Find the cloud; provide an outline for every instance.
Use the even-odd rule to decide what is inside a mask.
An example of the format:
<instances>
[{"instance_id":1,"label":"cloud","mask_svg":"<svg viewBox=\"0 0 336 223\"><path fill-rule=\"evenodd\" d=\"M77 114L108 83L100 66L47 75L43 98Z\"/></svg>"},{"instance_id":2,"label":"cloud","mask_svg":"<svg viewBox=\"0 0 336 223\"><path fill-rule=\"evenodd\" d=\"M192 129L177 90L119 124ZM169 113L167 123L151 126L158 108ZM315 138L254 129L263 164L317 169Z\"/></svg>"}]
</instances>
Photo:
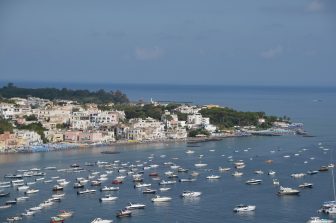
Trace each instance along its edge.
<instances>
[{"instance_id":1,"label":"cloud","mask_svg":"<svg viewBox=\"0 0 336 223\"><path fill-rule=\"evenodd\" d=\"M264 58L269 59L273 58L281 54L282 54L283 50L283 48L280 44L279 46L272 48L269 49L262 52L261 51L261 56Z\"/></svg>"},{"instance_id":2,"label":"cloud","mask_svg":"<svg viewBox=\"0 0 336 223\"><path fill-rule=\"evenodd\" d=\"M135 58L138 60L143 60L147 61L150 60L154 60L158 59L162 57L164 53L164 50L158 47L149 48L145 48L137 47L135 50Z\"/></svg>"},{"instance_id":3,"label":"cloud","mask_svg":"<svg viewBox=\"0 0 336 223\"><path fill-rule=\"evenodd\" d=\"M324 10L324 5L321 0L314 0L312 1L307 5L305 9L307 10L305 11L312 12L319 12L323 10Z\"/></svg>"}]
</instances>

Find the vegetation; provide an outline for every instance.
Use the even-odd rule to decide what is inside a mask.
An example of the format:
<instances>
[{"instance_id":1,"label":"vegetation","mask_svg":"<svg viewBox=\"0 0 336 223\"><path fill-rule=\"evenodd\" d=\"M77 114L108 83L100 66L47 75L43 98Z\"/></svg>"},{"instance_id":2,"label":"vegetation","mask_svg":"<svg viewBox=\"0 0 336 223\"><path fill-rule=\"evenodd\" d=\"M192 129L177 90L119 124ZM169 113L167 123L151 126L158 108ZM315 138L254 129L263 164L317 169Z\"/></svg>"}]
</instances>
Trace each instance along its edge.
<instances>
[{"instance_id":1,"label":"vegetation","mask_svg":"<svg viewBox=\"0 0 336 223\"><path fill-rule=\"evenodd\" d=\"M7 131L12 133L13 131L13 127L12 123L7 120L0 117L0 134L2 134Z\"/></svg>"},{"instance_id":2,"label":"vegetation","mask_svg":"<svg viewBox=\"0 0 336 223\"><path fill-rule=\"evenodd\" d=\"M230 108L212 108L210 109L203 109L199 112L205 117L209 117L211 123L219 127L220 129L231 128L235 126L248 126L252 125L257 127L258 128L268 128L272 126L272 122L276 121L278 117L272 116L266 116L264 112L243 112L234 110ZM257 120L264 117L265 121L263 124L259 124Z\"/></svg>"},{"instance_id":3,"label":"vegetation","mask_svg":"<svg viewBox=\"0 0 336 223\"><path fill-rule=\"evenodd\" d=\"M196 137L198 135L204 135L209 136L210 134L209 132L204 129L197 129L189 131L188 136L189 137Z\"/></svg>"},{"instance_id":4,"label":"vegetation","mask_svg":"<svg viewBox=\"0 0 336 223\"><path fill-rule=\"evenodd\" d=\"M21 125L17 124L17 128L21 130L27 130L34 131L40 135L43 142L43 143L47 143L48 141L45 136L44 131L48 129L45 129L40 122L36 123L32 123L27 125Z\"/></svg>"},{"instance_id":5,"label":"vegetation","mask_svg":"<svg viewBox=\"0 0 336 223\"><path fill-rule=\"evenodd\" d=\"M13 83L10 83L6 86L0 88L0 96L5 98L20 97L25 98L29 95L30 96L53 100L58 99L79 101L77 102L82 103L95 103L99 104L116 103L127 103L130 101L125 94L118 90L114 92L113 91L97 90L99 91L79 90L73 90L65 88L60 89L52 88L40 88L36 89L16 87Z\"/></svg>"},{"instance_id":6,"label":"vegetation","mask_svg":"<svg viewBox=\"0 0 336 223\"><path fill-rule=\"evenodd\" d=\"M26 115L22 116L24 117L26 121L37 121L38 120L36 116L33 114L28 116Z\"/></svg>"}]
</instances>

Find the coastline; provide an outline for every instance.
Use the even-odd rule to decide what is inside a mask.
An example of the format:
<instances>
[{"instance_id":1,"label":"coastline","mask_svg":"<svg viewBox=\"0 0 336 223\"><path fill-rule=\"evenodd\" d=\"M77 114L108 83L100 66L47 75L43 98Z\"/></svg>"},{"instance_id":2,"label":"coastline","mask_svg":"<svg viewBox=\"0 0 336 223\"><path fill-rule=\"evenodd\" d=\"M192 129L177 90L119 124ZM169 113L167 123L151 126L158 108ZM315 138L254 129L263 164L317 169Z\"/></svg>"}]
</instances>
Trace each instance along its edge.
<instances>
[{"instance_id":1,"label":"coastline","mask_svg":"<svg viewBox=\"0 0 336 223\"><path fill-rule=\"evenodd\" d=\"M224 135L226 136L194 137L189 137L181 139L174 139L152 140L140 141L120 140L113 143L84 144L64 143L49 144L45 144L27 147L23 148L19 148L11 149L11 151L1 151L0 154L5 154L26 153L49 152L62 151L67 150L78 149L89 148L93 149L98 147L111 146L118 147L123 146L127 146L145 144L151 145L158 144L172 144L176 143L195 144L222 140L226 138L239 137L244 137L244 135Z\"/></svg>"}]
</instances>

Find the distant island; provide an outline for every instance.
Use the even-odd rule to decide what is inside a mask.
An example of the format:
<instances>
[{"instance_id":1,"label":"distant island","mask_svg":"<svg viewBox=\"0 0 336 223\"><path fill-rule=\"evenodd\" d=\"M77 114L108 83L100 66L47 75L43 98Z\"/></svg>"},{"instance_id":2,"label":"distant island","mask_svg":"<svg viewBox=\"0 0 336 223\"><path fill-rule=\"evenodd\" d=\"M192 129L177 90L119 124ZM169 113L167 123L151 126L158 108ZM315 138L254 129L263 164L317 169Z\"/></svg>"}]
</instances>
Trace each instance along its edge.
<instances>
[{"instance_id":1,"label":"distant island","mask_svg":"<svg viewBox=\"0 0 336 223\"><path fill-rule=\"evenodd\" d=\"M195 105L176 103L165 104L153 101L149 102L139 102L131 103L126 95L120 91L110 91L100 90L96 91L46 88L20 88L10 83L0 89L0 151L4 152L31 151L45 151L95 145L104 145L130 143L139 143L177 141L204 141L221 139L225 137L257 135L266 135L273 136L303 132L303 123L292 123L287 116L279 117L267 115L263 112L247 112L237 111L231 108L214 105Z\"/></svg>"}]
</instances>

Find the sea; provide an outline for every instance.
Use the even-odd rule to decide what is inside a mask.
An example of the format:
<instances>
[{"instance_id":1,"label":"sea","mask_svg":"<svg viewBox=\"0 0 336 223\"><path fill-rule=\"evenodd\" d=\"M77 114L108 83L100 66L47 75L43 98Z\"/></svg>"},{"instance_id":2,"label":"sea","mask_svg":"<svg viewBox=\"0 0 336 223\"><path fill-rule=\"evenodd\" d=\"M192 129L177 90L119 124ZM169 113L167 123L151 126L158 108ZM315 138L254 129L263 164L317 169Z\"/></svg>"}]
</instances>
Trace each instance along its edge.
<instances>
[{"instance_id":1,"label":"sea","mask_svg":"<svg viewBox=\"0 0 336 223\"><path fill-rule=\"evenodd\" d=\"M35 87L63 87L94 90L102 88L108 90L121 90L133 101L162 101L189 102L196 105L211 104L230 107L242 111L263 111L270 115L290 117L293 122L301 122L311 137L295 135L268 137L270 136L258 136L227 138L223 140L190 145L182 142L169 144L147 144L97 147L63 151L27 154L0 154L0 182L9 180L2 177L6 174L15 174L17 170L39 168L46 173L45 179L37 182L29 187L40 190L35 194L28 195L28 199L9 208L0 210L0 222L6 222L7 217L16 216L52 197L52 188L56 183L56 178L50 183L43 182L54 177L63 178L70 182L64 189L65 196L62 200L30 217L25 217L19 222L50 222L50 217L58 214L60 210L72 210L75 214L64 222L91 222L94 218L110 219L116 222L132 223L167 222L181 223L194 222L256 222L260 223L273 222L306 222L312 216L332 219L336 217L316 212L325 201L334 200L332 171L320 172L314 175L306 175L300 178L293 178L290 174L305 173L310 170L319 170L321 166L325 166L335 162L336 158L334 151L336 143L336 133L335 129L336 119L336 87L234 86L215 86L116 84L112 85L84 84L65 84L21 83L20 86ZM87 177L94 172L99 172L98 176L105 173L105 169L97 166L84 166L86 162L94 163L98 161L103 161L117 164L124 169L133 164L142 172L145 183L150 183L152 189L158 190L157 194L172 197L170 202L155 203L150 200L154 195L143 194L142 189L134 188L131 173L120 172L116 169L101 186L112 186L111 181L120 175L126 175L123 184L118 185L121 190L114 192L101 192L99 187L88 184L84 187L97 190L94 194L77 195L78 189L72 188L77 177ZM168 186L170 190L161 192L158 182L148 175L153 172L158 173L161 179L168 180L164 173L171 170L169 161L190 171L186 173L178 173L177 183ZM295 188L304 182L313 183L313 188L300 189L299 196L278 196L279 185L273 185L273 179L279 180L281 186ZM129 202L146 204L145 209L132 211L132 217L116 218L116 211L124 208ZM2 188L10 193L10 197L0 197L0 205L25 194L14 187ZM234 213L233 209L239 204L256 205L256 211L245 213ZM231 176L235 170L234 163L239 160L245 161L246 167L238 170L244 173L241 177ZM182 198L181 193L186 190L203 192L201 196L196 198ZM66 172L57 170L70 168L75 162L86 171L78 172ZM200 173L193 182L178 182L178 179L189 178L192 171ZM99 199L107 194L119 197L114 202L100 202ZM261 185L248 185L244 182L250 179L262 179ZM217 175L221 178L214 180L207 180L208 175ZM201 162L209 165L199 169L194 165ZM148 166L156 163L158 167L143 170L143 166ZM230 171L220 172L218 167L229 167ZM114 154L101 154L106 150L119 152ZM34 182L37 177L25 178L25 181ZM56 170L44 170L49 166L56 167ZM266 174L272 170L277 173L273 176ZM262 170L264 174L255 174L255 170ZM195 151L191 155L185 152L189 150Z\"/></svg>"}]
</instances>

